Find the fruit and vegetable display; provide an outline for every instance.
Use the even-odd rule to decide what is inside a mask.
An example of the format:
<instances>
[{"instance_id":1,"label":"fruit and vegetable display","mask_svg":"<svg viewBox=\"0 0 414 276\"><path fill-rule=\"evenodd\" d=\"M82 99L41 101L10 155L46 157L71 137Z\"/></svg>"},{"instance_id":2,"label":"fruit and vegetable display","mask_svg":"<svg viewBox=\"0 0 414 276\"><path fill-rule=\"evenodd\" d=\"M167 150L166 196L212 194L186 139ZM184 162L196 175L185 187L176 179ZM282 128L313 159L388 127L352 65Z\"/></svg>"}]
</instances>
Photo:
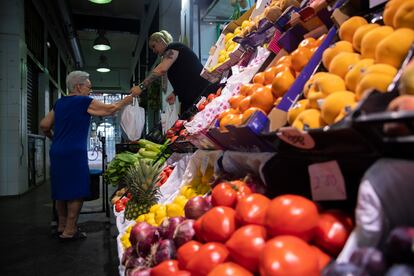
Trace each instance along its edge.
<instances>
[{"instance_id":1,"label":"fruit and vegetable display","mask_svg":"<svg viewBox=\"0 0 414 276\"><path fill-rule=\"evenodd\" d=\"M402 225L396 228L375 247L361 247L353 251L347 263L339 261L353 235L358 232L358 223L362 220L355 208L360 202L358 188L364 172L353 163L371 162L366 168L389 151L380 148L388 140L370 141L375 136L364 127L346 124L365 112L354 112L366 104L372 92L380 96L398 94L414 95L414 0L390 0L385 4L365 9L366 14L347 14L352 1L312 1L274 0L257 4L244 19L232 22L233 29L225 28L218 41L221 46L210 57L204 69L211 73L224 74L219 89L198 103L196 113L189 121L179 120L166 132L165 143L158 144L145 140L138 141L140 148L137 154L125 152L116 155L105 174L108 183L126 186L116 193L112 201L116 215L123 227L119 234L120 264L126 275L227 275L414 275L413 238L413 225ZM355 143L364 139L370 143L370 150L344 157L336 152L340 139L312 140L314 147L283 147L282 130L292 133L290 139L313 139L314 131L321 137L338 129L358 133ZM162 156L169 143L176 144L185 141L199 148L186 150L189 160L183 168ZM251 157L256 154L269 154L263 163ZM196 142L205 139L216 147L208 148ZM266 150L249 143L257 140L266 144ZM235 158L226 158L229 149L240 155ZM303 181L293 181L295 174L304 174ZM205 152L217 154L212 161ZM276 121L277 128L269 128ZM241 139L249 142L241 145ZM178 150L173 154L184 154Z\"/></svg>"}]
</instances>

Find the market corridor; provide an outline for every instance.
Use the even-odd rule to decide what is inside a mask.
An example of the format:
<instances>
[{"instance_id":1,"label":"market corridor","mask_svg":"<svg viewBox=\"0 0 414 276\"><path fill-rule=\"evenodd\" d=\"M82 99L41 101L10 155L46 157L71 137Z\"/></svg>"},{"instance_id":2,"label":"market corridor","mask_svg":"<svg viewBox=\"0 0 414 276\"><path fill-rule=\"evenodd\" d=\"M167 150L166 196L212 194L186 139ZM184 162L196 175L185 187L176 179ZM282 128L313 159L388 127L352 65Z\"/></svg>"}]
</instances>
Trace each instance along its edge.
<instances>
[{"instance_id":1,"label":"market corridor","mask_svg":"<svg viewBox=\"0 0 414 276\"><path fill-rule=\"evenodd\" d=\"M88 235L87 240L62 243L52 235L51 223L52 219L52 204L50 200L50 184L46 183L18 197L0 198L0 247L2 252L0 260L0 275L6 276L11 275L28 275L43 276L52 275L56 276L71 275L118 275L118 259L116 241L117 231L112 217L108 220L104 213L82 214L79 220L79 225ZM83 210L100 210L101 200L84 203Z\"/></svg>"}]
</instances>

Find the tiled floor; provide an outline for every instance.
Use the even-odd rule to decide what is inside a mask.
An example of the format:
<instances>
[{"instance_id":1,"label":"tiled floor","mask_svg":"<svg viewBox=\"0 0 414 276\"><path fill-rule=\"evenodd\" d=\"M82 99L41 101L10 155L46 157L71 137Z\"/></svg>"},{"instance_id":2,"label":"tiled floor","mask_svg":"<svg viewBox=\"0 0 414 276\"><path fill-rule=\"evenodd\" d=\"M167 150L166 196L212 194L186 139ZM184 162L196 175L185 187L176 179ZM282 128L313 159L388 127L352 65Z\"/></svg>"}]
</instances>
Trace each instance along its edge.
<instances>
[{"instance_id":1,"label":"tiled floor","mask_svg":"<svg viewBox=\"0 0 414 276\"><path fill-rule=\"evenodd\" d=\"M15 276L26 275L42 276L53 275L118 275L118 256L116 244L117 231L113 217L107 218L105 213L81 214L78 224L86 231L88 236L86 240L73 242L61 243L51 234L52 211L52 204L50 198L50 184L45 183L18 197L0 198L0 275L11 275ZM101 199L85 203L83 210L101 210L102 201Z\"/></svg>"}]
</instances>

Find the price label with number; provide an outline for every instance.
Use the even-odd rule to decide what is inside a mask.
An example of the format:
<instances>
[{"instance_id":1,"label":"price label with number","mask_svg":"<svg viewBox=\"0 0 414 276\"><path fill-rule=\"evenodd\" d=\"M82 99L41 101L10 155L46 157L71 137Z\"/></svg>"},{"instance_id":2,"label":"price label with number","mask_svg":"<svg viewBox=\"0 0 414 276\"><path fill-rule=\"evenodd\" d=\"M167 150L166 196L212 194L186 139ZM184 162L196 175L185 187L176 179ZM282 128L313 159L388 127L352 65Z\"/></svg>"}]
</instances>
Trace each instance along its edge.
<instances>
[{"instance_id":1,"label":"price label with number","mask_svg":"<svg viewBox=\"0 0 414 276\"><path fill-rule=\"evenodd\" d=\"M312 149L315 145L314 139L307 133L306 132L302 132L298 130L295 128L289 127L285 127L287 128L281 128L278 132L277 134L280 139L289 144L296 147L304 149Z\"/></svg>"},{"instance_id":2,"label":"price label with number","mask_svg":"<svg viewBox=\"0 0 414 276\"><path fill-rule=\"evenodd\" d=\"M344 178L342 174L339 166L336 161L328 161L330 162L319 163L310 165L308 168L310 179L311 189L312 195L312 199L316 201L331 200L344 200L347 198Z\"/></svg>"}]
</instances>

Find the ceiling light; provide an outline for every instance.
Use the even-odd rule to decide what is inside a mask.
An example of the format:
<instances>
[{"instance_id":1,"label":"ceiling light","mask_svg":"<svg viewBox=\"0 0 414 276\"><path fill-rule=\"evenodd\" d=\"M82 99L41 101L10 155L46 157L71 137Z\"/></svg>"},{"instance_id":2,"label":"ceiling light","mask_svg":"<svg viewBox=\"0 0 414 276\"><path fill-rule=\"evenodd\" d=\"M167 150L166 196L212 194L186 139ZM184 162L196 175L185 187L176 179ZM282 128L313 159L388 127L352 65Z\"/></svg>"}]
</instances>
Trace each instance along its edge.
<instances>
[{"instance_id":1,"label":"ceiling light","mask_svg":"<svg viewBox=\"0 0 414 276\"><path fill-rule=\"evenodd\" d=\"M105 37L104 32L105 31L98 31L98 36L95 40L93 46L94 49L96 50L103 51L110 50L111 48L109 40Z\"/></svg>"},{"instance_id":2,"label":"ceiling light","mask_svg":"<svg viewBox=\"0 0 414 276\"><path fill-rule=\"evenodd\" d=\"M112 70L109 68L109 64L108 64L106 56L102 55L100 57L99 65L98 63L98 68L96 70L99 72L104 73L109 72Z\"/></svg>"},{"instance_id":3,"label":"ceiling light","mask_svg":"<svg viewBox=\"0 0 414 276\"><path fill-rule=\"evenodd\" d=\"M107 4L111 2L113 0L88 0L91 2L98 4Z\"/></svg>"}]
</instances>

